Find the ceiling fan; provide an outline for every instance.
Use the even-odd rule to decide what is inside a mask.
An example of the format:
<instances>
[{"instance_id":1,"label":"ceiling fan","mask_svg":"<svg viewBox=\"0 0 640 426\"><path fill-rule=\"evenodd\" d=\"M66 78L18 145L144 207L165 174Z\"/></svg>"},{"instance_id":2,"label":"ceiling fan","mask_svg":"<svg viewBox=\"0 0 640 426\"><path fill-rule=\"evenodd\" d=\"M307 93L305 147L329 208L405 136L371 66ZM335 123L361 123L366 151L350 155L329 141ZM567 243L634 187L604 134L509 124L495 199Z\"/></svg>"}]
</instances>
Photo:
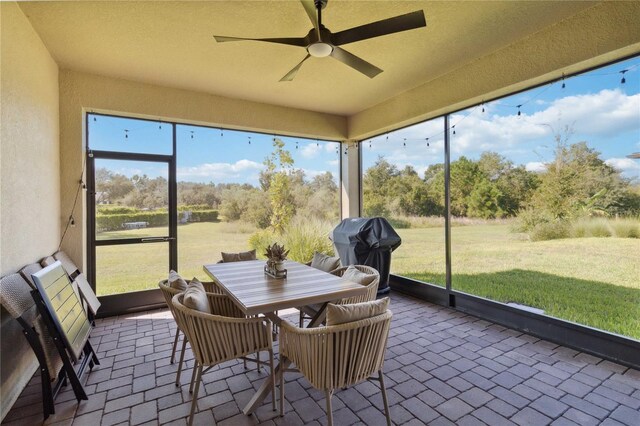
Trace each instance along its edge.
<instances>
[{"instance_id":1,"label":"ceiling fan","mask_svg":"<svg viewBox=\"0 0 640 426\"><path fill-rule=\"evenodd\" d=\"M305 37L277 38L262 38L258 39L221 36L213 36L217 42L241 41L257 41L303 47L307 52L305 58L286 74L280 81L291 81L306 60L311 56L320 58L330 56L371 78L382 72L383 70L341 48L342 45L394 33L405 31L426 26L426 21L422 10L374 22L338 32L334 34L322 24L322 10L327 4L328 0L300 0L312 23L313 27Z\"/></svg>"}]
</instances>

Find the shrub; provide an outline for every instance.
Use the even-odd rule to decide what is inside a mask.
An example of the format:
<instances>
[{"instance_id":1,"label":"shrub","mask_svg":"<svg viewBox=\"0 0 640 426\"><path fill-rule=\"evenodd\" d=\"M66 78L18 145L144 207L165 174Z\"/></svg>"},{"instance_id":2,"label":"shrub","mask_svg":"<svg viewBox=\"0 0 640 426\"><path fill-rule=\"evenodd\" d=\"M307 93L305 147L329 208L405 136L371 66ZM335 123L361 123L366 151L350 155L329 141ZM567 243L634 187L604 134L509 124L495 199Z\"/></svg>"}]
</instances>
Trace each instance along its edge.
<instances>
[{"instance_id":1,"label":"shrub","mask_svg":"<svg viewBox=\"0 0 640 426\"><path fill-rule=\"evenodd\" d=\"M570 235L570 225L567 221L559 220L550 222L537 224L530 234L531 241L541 241L568 238Z\"/></svg>"},{"instance_id":2,"label":"shrub","mask_svg":"<svg viewBox=\"0 0 640 426\"><path fill-rule=\"evenodd\" d=\"M613 229L616 237L621 238L640 238L640 220L628 218L629 219L617 219L610 222Z\"/></svg>"},{"instance_id":3,"label":"shrub","mask_svg":"<svg viewBox=\"0 0 640 426\"><path fill-rule=\"evenodd\" d=\"M578 220L572 224L571 229L571 237L576 238L584 238L589 236L589 224L588 220Z\"/></svg>"},{"instance_id":4,"label":"shrub","mask_svg":"<svg viewBox=\"0 0 640 426\"><path fill-rule=\"evenodd\" d=\"M185 205L178 205L178 211L196 211L211 210L210 206L209 206L205 204L199 204L189 205L183 204Z\"/></svg>"},{"instance_id":5,"label":"shrub","mask_svg":"<svg viewBox=\"0 0 640 426\"><path fill-rule=\"evenodd\" d=\"M332 243L329 238L329 234L333 227L330 222L315 220L310 220L300 217L296 217L285 230L283 237L283 243L286 248L290 250L289 259L303 263L311 261L315 252L321 252L332 256L334 252Z\"/></svg>"},{"instance_id":6,"label":"shrub","mask_svg":"<svg viewBox=\"0 0 640 426\"><path fill-rule=\"evenodd\" d=\"M553 222L554 218L548 213L542 210L532 208L528 208L520 211L517 217L517 219L512 226L512 232L521 232L530 233L538 226Z\"/></svg>"},{"instance_id":7,"label":"shrub","mask_svg":"<svg viewBox=\"0 0 640 426\"><path fill-rule=\"evenodd\" d=\"M256 250L257 257L263 259L265 258L264 254L267 246L273 243L283 241L280 235L277 236L273 230L269 228L265 229L259 229L249 237L248 243L251 248Z\"/></svg>"},{"instance_id":8,"label":"shrub","mask_svg":"<svg viewBox=\"0 0 640 426\"><path fill-rule=\"evenodd\" d=\"M110 215L119 214L128 214L137 213L141 211L140 209L133 207L122 206L110 205L99 205L97 208L97 213L102 214Z\"/></svg>"},{"instance_id":9,"label":"shrub","mask_svg":"<svg viewBox=\"0 0 640 426\"><path fill-rule=\"evenodd\" d=\"M168 216L167 212L157 211L152 212L142 212L127 214L96 214L96 227L98 232L120 230L124 228L124 223L131 222L146 222L148 227L168 226Z\"/></svg>"},{"instance_id":10,"label":"shrub","mask_svg":"<svg viewBox=\"0 0 640 426\"><path fill-rule=\"evenodd\" d=\"M219 214L218 210L214 210L210 209L211 210L206 210L192 211L191 217L189 221L192 222L214 222L218 221Z\"/></svg>"},{"instance_id":11,"label":"shrub","mask_svg":"<svg viewBox=\"0 0 640 426\"><path fill-rule=\"evenodd\" d=\"M258 255L262 258L267 246L274 243L283 244L290 252L288 258L301 263L309 262L312 258L315 251L330 255L334 254L333 246L328 236L333 227L330 222L317 220L311 220L301 217L295 217L282 234L277 234L270 228L257 231L249 237L249 244L251 248L256 249Z\"/></svg>"},{"instance_id":12,"label":"shrub","mask_svg":"<svg viewBox=\"0 0 640 426\"><path fill-rule=\"evenodd\" d=\"M594 220L590 221L588 228L588 236L595 237L612 237L612 231L606 219L600 219L598 220Z\"/></svg>"}]
</instances>

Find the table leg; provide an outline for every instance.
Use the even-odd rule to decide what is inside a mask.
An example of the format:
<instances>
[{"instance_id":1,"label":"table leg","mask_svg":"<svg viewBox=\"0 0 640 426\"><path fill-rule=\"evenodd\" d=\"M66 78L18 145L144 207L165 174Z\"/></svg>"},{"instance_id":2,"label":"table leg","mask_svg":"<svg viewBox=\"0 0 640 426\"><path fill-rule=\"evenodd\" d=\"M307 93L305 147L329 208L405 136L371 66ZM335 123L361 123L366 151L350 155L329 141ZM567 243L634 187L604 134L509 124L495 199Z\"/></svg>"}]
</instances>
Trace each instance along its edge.
<instances>
[{"instance_id":1,"label":"table leg","mask_svg":"<svg viewBox=\"0 0 640 426\"><path fill-rule=\"evenodd\" d=\"M266 378L253 396L243 409L244 415L249 415L261 405L271 391L271 385L273 378L270 376ZM308 328L316 327L324 321L328 302L323 304L307 327ZM291 365L291 361L287 359L279 364L274 371L275 379L277 382L279 379L281 374ZM275 323L280 324L283 320L272 312L270 313L266 313L264 315Z\"/></svg>"}]
</instances>

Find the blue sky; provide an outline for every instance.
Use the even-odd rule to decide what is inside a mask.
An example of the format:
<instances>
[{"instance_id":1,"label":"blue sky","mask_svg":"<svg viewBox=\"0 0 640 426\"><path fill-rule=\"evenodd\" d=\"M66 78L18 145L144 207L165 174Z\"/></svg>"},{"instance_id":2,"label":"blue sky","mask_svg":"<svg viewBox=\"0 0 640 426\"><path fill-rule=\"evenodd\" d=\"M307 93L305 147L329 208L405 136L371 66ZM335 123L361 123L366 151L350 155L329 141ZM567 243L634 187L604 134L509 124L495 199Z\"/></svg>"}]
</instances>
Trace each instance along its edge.
<instances>
[{"instance_id":1,"label":"blue sky","mask_svg":"<svg viewBox=\"0 0 640 426\"><path fill-rule=\"evenodd\" d=\"M518 165L522 164L531 170L541 170L553 157L554 135L568 126L573 130L568 143L586 141L588 145L602 153L601 157L631 178L640 178L640 161L626 158L627 154L640 151L640 58L635 58L564 80L565 88L558 82L452 114L451 125L455 125L456 134L451 139L452 161L463 155L476 160L486 150L498 152ZM381 155L400 167L411 165L421 172L431 164L443 162L443 119L439 118L387 134L363 142L363 163L365 170ZM626 82L622 85L620 70L629 69L625 76ZM517 105L522 105L519 117ZM429 136L429 148L425 140Z\"/></svg>"},{"instance_id":2,"label":"blue sky","mask_svg":"<svg viewBox=\"0 0 640 426\"><path fill-rule=\"evenodd\" d=\"M552 159L554 146L553 135L568 126L573 130L569 143L584 141L602 153L602 158L631 178L640 178L640 161L626 158L627 154L640 151L640 58L635 58L565 80L565 88L558 82L453 114L450 123L456 125L456 134L452 136L452 161L463 155L476 160L484 150L494 151L531 170L542 170L544 163ZM271 152L273 135L179 125L177 131L178 181L226 183L234 182L256 184L263 160ZM411 165L421 172L431 164L443 162L443 119L439 118L363 141L363 167L365 171L381 155L400 167ZM162 123L100 116L89 116L90 148L119 151L171 154L171 126ZM296 167L304 170L308 177L330 170L337 179L339 163L338 143L297 138L281 137L294 158ZM166 175L166 168L152 163L101 160L97 165L130 176L143 173L151 176ZM620 84L622 69L630 70L625 74L626 84ZM516 105L522 105L520 117Z\"/></svg>"}]
</instances>

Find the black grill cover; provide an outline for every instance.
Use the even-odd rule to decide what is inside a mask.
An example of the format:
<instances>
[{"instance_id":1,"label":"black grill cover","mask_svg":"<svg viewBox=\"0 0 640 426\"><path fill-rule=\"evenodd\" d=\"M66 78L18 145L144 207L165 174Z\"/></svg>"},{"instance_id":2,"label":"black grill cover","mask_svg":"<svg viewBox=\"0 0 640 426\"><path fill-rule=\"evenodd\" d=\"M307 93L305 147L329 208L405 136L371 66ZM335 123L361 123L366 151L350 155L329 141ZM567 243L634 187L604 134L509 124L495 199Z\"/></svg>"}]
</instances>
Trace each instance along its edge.
<instances>
[{"instance_id":1,"label":"black grill cover","mask_svg":"<svg viewBox=\"0 0 640 426\"><path fill-rule=\"evenodd\" d=\"M387 220L381 217L374 218L351 218L345 219L332 231L331 239L340 258L342 265L364 265L372 267L380 273L380 282L377 294L389 293L389 278L391 258L391 252L401 245L401 239Z\"/></svg>"}]
</instances>

